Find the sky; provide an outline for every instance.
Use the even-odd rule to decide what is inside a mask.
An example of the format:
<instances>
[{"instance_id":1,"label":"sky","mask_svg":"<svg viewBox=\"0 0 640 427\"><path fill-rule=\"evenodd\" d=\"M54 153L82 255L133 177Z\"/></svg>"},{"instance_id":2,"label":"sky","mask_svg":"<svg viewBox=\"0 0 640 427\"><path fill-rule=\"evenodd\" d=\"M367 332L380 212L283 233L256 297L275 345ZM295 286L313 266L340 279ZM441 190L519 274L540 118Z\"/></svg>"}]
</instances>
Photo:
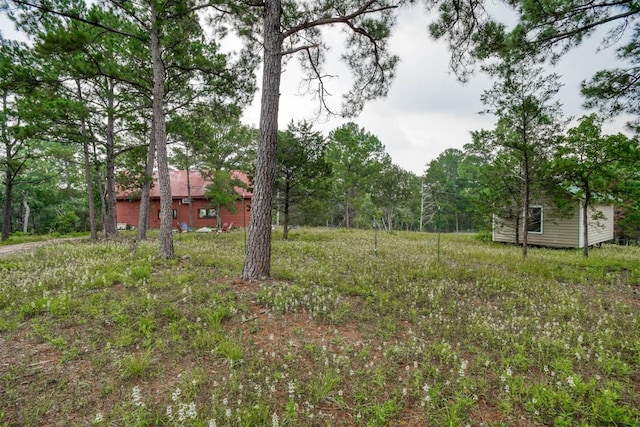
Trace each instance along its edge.
<instances>
[{"instance_id":1,"label":"sky","mask_svg":"<svg viewBox=\"0 0 640 427\"><path fill-rule=\"evenodd\" d=\"M493 128L496 121L494 116L478 114L484 108L480 100L481 93L491 87L491 82L485 74L474 74L466 84L461 84L449 70L450 55L445 43L433 41L428 34L429 17L419 6L400 15L391 40L391 50L401 58L395 78L387 97L368 103L357 118L347 120L338 118L316 123L314 127L326 134L347 121L352 121L378 137L396 165L420 175L425 172L427 164L448 148L462 149L464 144L471 142L470 131ZM614 49L598 52L600 39L596 36L586 42L578 49L569 52L557 67L552 71L562 75L563 87L558 95L565 116L579 117L589 112L581 109L580 82L590 77L598 70L609 67L615 60ZM300 74L297 69L297 62L292 60L282 78L279 127L284 129L291 120L314 119L316 105L311 97L301 95L299 90ZM349 87L349 71L334 59L325 69L328 73L341 75L331 83L334 110L339 111L341 96ZM257 126L259 122L259 92L242 119L247 123ZM624 131L625 118L604 125L606 134ZM341 53L338 37L327 33L334 43L331 54L334 58Z\"/></svg>"},{"instance_id":2,"label":"sky","mask_svg":"<svg viewBox=\"0 0 640 427\"><path fill-rule=\"evenodd\" d=\"M358 117L349 119L316 117L317 104L311 96L302 94L300 89L301 75L296 58L289 59L282 76L279 127L284 130L290 121L314 120L314 127L325 135L342 124L351 121L378 137L396 165L422 176L431 161L448 148L462 148L464 144L471 142L470 131L493 128L496 120L494 116L478 114L483 108L480 98L483 91L490 88L491 82L485 74L475 74L463 85L449 70L449 53L444 42L434 42L427 33L429 17L419 6L401 13L392 34L389 49L401 59L387 97L369 102ZM563 87L558 95L566 117L578 117L589 112L581 109L582 101L579 90L580 82L591 77L598 70L611 67L615 60L615 49L598 50L602 36L596 34L576 49L570 51L552 71L562 75ZM336 76L329 83L330 103L334 111L339 111L343 93L347 92L351 83L349 71L338 59L342 52L340 30L324 30L324 35L332 49L327 56L326 72ZM258 127L260 93L259 89L252 104L245 110L242 119L244 123ZM16 34L12 23L4 16L0 16L0 29L4 37L15 38ZM624 131L624 122L630 118L623 117L604 125L605 134Z\"/></svg>"}]
</instances>

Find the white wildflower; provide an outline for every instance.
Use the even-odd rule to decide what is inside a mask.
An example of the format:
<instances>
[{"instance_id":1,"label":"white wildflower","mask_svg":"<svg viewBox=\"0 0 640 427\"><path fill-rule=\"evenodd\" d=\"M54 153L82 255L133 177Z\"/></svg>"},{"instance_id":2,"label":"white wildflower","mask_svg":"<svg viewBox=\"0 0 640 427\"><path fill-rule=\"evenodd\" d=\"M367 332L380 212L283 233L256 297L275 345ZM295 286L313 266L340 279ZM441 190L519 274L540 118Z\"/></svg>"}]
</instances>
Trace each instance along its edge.
<instances>
[{"instance_id":1,"label":"white wildflower","mask_svg":"<svg viewBox=\"0 0 640 427\"><path fill-rule=\"evenodd\" d=\"M292 382L288 382L288 393L290 398L292 398L294 396L295 390L295 386L294 382L290 381Z\"/></svg>"},{"instance_id":2,"label":"white wildflower","mask_svg":"<svg viewBox=\"0 0 640 427\"><path fill-rule=\"evenodd\" d=\"M169 419L169 420L173 420L173 409L171 405L168 405L166 409L166 414Z\"/></svg>"},{"instance_id":3,"label":"white wildflower","mask_svg":"<svg viewBox=\"0 0 640 427\"><path fill-rule=\"evenodd\" d=\"M141 392L140 387L136 386L132 388L132 401L135 407L143 407L145 406L143 401L142 400Z\"/></svg>"},{"instance_id":4,"label":"white wildflower","mask_svg":"<svg viewBox=\"0 0 640 427\"><path fill-rule=\"evenodd\" d=\"M197 411L196 406L194 402L191 402L188 406L186 413L187 418L191 419L195 419L197 416Z\"/></svg>"},{"instance_id":5,"label":"white wildflower","mask_svg":"<svg viewBox=\"0 0 640 427\"><path fill-rule=\"evenodd\" d=\"M567 376L567 382L570 387L575 387L574 379L573 376L569 376L568 378Z\"/></svg>"},{"instance_id":6,"label":"white wildflower","mask_svg":"<svg viewBox=\"0 0 640 427\"><path fill-rule=\"evenodd\" d=\"M465 376L465 372L468 366L468 361L466 360L462 360L461 366L458 373L460 377L464 377Z\"/></svg>"}]
</instances>

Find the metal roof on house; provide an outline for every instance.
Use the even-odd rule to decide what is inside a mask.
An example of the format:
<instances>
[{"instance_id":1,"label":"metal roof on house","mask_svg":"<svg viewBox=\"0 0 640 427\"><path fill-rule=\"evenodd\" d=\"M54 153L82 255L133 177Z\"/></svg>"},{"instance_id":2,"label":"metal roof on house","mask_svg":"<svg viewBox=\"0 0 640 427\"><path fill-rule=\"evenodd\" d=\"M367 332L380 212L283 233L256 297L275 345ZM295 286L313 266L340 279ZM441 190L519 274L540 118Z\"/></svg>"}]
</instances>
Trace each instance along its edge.
<instances>
[{"instance_id":1,"label":"metal roof on house","mask_svg":"<svg viewBox=\"0 0 640 427\"><path fill-rule=\"evenodd\" d=\"M171 169L169 172L170 176L171 190L172 198L188 198L187 183L187 172L183 170L175 170ZM189 181L191 189L191 198L203 198L206 191L206 187L213 182L203 177L199 171L189 171ZM154 171L153 178L153 182L150 194L150 198L160 198L160 192L157 175L157 171ZM241 171L231 171L232 177L250 185L249 179L246 173ZM234 187L235 192L241 196L244 194L245 198L251 198L253 193L240 187ZM118 190L117 198L129 198L133 192L129 190Z\"/></svg>"}]
</instances>

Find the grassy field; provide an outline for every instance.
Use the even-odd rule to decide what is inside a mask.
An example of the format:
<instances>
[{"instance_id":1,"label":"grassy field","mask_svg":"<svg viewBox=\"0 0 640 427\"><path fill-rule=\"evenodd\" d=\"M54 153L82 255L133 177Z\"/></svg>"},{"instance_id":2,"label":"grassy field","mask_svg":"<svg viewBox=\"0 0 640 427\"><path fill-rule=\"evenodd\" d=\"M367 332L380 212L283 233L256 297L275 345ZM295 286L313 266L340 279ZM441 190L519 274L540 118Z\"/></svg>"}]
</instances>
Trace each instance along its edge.
<instances>
[{"instance_id":1,"label":"grassy field","mask_svg":"<svg viewBox=\"0 0 640 427\"><path fill-rule=\"evenodd\" d=\"M274 239L272 280L249 284L238 280L245 248L242 229L228 234L176 234L177 260L158 261L155 241L134 245L125 237L119 242L70 242L39 248L33 254L0 258L0 426L511 426L639 426L640 413L640 248L608 246L594 249L585 261L578 250L531 249L528 260L522 260L519 248L483 242L470 235L443 235L439 251L437 235L412 233L381 233L377 239L373 231L296 229L288 242Z\"/></svg>"}]
</instances>

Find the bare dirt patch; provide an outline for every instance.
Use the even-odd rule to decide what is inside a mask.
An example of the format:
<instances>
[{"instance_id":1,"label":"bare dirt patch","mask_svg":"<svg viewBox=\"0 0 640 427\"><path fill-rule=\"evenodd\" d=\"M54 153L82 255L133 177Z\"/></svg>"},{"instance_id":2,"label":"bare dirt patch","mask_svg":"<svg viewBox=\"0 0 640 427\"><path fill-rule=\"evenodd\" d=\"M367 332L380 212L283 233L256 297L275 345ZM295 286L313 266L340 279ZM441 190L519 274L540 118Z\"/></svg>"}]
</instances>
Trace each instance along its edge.
<instances>
[{"instance_id":1,"label":"bare dirt patch","mask_svg":"<svg viewBox=\"0 0 640 427\"><path fill-rule=\"evenodd\" d=\"M10 245L0 246L0 258L3 257L19 254L30 252L40 247L51 245L58 244L65 242L85 240L85 238L80 237L78 238L69 238L50 240L48 241L32 242Z\"/></svg>"}]
</instances>

